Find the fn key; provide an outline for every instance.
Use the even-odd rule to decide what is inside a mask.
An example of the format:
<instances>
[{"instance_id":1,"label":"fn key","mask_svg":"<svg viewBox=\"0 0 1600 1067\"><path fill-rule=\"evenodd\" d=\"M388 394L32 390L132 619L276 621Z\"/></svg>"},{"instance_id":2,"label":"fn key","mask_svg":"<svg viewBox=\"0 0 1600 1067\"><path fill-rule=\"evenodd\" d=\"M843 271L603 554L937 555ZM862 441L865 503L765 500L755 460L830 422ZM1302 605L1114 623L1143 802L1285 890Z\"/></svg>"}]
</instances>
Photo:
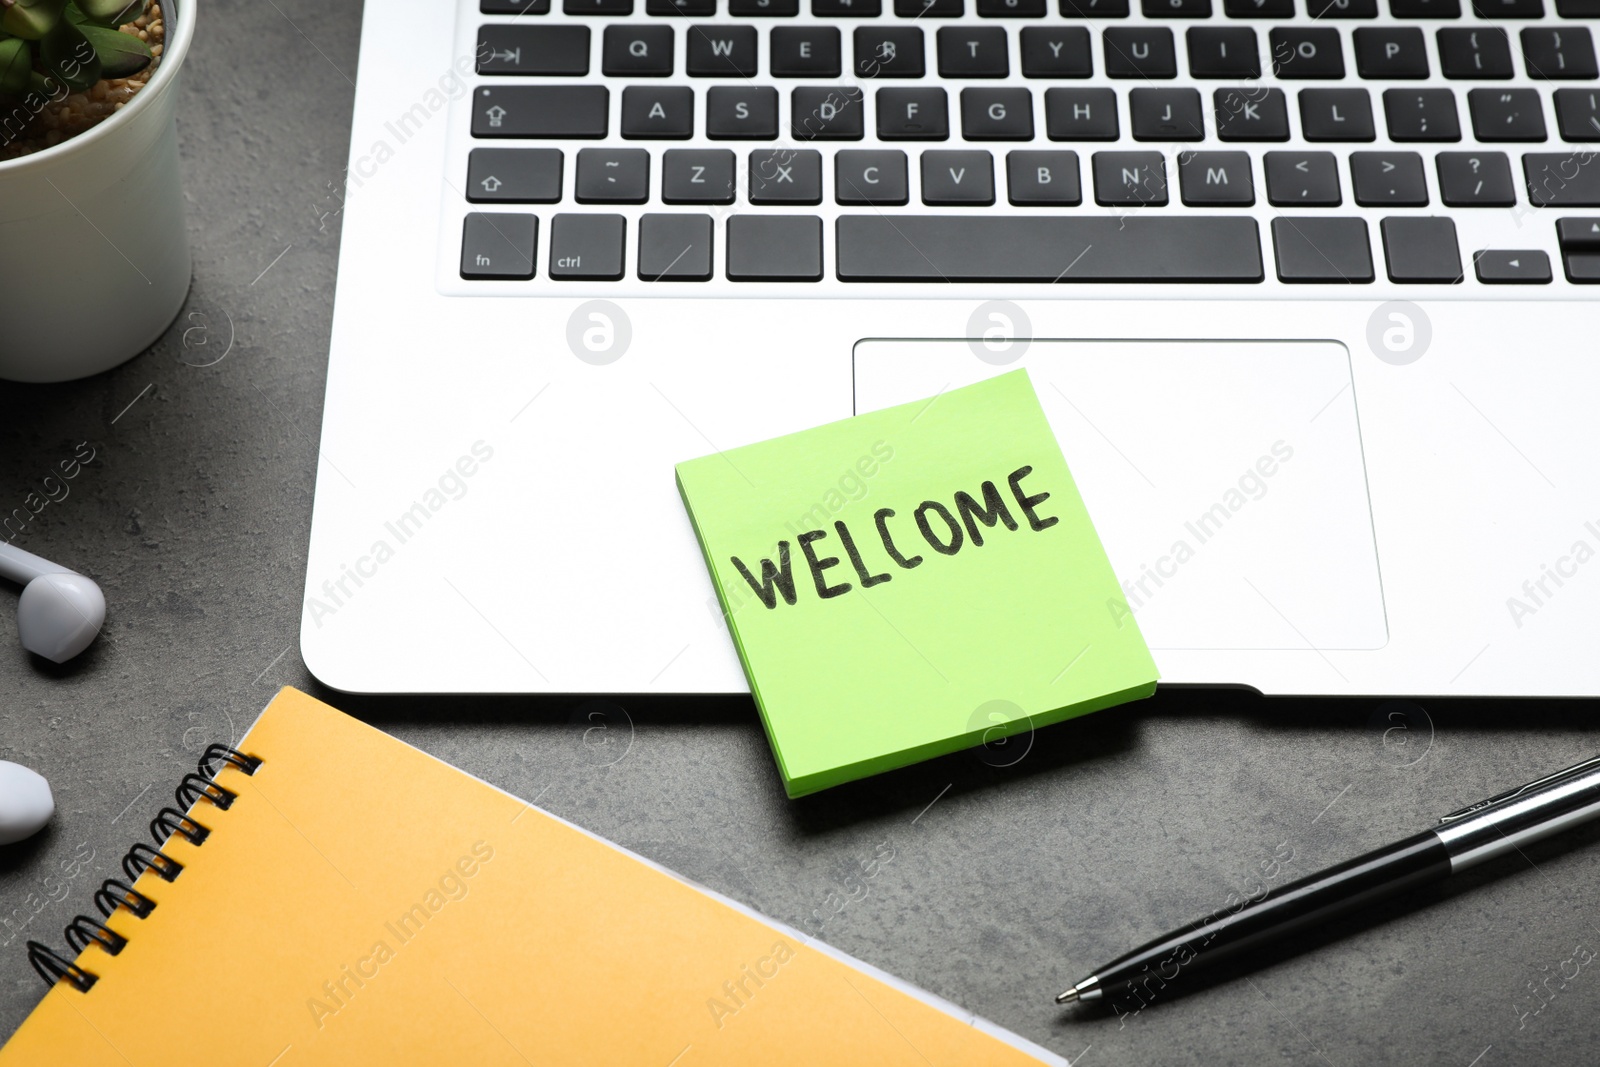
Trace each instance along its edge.
<instances>
[{"instance_id":1,"label":"fn key","mask_svg":"<svg viewBox=\"0 0 1600 1067\"><path fill-rule=\"evenodd\" d=\"M464 279L531 279L534 275L534 256L536 244L538 221L535 215L516 213L488 213L474 212L467 215L464 223L460 273Z\"/></svg>"}]
</instances>

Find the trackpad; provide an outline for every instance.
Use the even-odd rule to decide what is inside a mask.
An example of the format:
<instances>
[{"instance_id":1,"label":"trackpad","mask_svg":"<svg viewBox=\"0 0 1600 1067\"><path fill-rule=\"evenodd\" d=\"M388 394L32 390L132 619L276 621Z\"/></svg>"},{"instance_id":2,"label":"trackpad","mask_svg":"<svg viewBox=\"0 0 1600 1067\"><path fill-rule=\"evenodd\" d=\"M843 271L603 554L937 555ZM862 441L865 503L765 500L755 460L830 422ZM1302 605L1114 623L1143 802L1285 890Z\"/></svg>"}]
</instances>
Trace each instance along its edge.
<instances>
[{"instance_id":1,"label":"trackpad","mask_svg":"<svg viewBox=\"0 0 1600 1067\"><path fill-rule=\"evenodd\" d=\"M979 340L864 340L855 347L856 411L862 412L920 399L1022 366L1030 376L1146 639L1154 649L1377 649L1386 643L1387 633L1348 352L1333 341L1112 341L1034 340L996 349Z\"/></svg>"}]
</instances>

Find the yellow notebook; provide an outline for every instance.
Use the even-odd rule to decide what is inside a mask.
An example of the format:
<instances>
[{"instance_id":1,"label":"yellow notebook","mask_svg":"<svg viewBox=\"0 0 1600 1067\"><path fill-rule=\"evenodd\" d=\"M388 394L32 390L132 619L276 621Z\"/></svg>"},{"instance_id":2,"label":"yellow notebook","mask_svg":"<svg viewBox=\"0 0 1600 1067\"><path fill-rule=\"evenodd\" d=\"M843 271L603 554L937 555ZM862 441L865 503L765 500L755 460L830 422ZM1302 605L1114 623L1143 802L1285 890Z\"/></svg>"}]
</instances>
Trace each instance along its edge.
<instances>
[{"instance_id":1,"label":"yellow notebook","mask_svg":"<svg viewBox=\"0 0 1600 1067\"><path fill-rule=\"evenodd\" d=\"M109 882L95 901L112 912L68 927L76 959L31 944L35 966L58 981L0 1053L0 1064L167 1065L192 1053L230 1064L288 1067L310 1064L621 1065L684 1067L712 1064L1010 1065L1064 1060L703 889L291 689L283 689L234 751L215 748L178 790L187 817L166 816L167 841L129 853L133 884Z\"/></svg>"}]
</instances>

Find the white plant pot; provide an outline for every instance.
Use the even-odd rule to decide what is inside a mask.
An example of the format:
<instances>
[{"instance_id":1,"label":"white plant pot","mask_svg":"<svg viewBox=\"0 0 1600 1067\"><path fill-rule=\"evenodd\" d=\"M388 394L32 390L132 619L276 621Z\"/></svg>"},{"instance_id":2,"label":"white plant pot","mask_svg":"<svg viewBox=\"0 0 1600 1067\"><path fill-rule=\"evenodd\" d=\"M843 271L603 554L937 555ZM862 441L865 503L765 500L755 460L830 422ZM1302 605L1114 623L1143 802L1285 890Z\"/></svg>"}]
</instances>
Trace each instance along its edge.
<instances>
[{"instance_id":1,"label":"white plant pot","mask_svg":"<svg viewBox=\"0 0 1600 1067\"><path fill-rule=\"evenodd\" d=\"M65 381L99 373L125 362L149 347L176 317L186 297L192 269L184 225L175 121L175 82L193 37L195 0L162 0L166 37L160 64L147 85L116 113L88 131L39 153L0 163L0 341L0 378L28 382ZM0 138L17 127L6 125L11 113L0 109Z\"/></svg>"}]
</instances>

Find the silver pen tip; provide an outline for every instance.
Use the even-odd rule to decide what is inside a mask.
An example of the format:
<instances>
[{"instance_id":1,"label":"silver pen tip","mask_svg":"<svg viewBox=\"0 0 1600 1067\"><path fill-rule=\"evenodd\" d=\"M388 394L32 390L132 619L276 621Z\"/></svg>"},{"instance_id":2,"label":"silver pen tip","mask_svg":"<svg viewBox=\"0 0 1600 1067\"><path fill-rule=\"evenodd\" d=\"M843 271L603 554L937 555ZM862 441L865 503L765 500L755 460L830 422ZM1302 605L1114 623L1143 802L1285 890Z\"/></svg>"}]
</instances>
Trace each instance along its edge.
<instances>
[{"instance_id":1,"label":"silver pen tip","mask_svg":"<svg viewBox=\"0 0 1600 1067\"><path fill-rule=\"evenodd\" d=\"M1057 995L1054 1001L1058 1004L1066 1004L1079 1000L1079 992L1077 988L1073 987Z\"/></svg>"}]
</instances>

